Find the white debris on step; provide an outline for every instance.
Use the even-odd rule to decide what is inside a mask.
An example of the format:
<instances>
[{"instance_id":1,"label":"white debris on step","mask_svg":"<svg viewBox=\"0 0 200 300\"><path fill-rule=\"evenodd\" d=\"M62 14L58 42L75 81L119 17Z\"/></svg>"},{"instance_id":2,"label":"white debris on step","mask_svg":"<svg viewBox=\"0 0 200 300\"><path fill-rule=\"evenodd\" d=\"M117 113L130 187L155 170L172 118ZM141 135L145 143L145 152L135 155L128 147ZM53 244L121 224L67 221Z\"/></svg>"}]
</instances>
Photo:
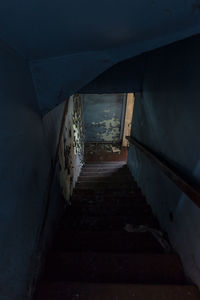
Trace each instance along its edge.
<instances>
[{"instance_id":1,"label":"white debris on step","mask_svg":"<svg viewBox=\"0 0 200 300\"><path fill-rule=\"evenodd\" d=\"M112 152L115 153L120 153L121 152L120 148L112 146Z\"/></svg>"},{"instance_id":2,"label":"white debris on step","mask_svg":"<svg viewBox=\"0 0 200 300\"><path fill-rule=\"evenodd\" d=\"M132 224L127 224L124 226L124 230L128 232L137 232L142 233L147 232L151 233L154 237L160 244L166 253L172 252L171 251L171 247L167 240L164 237L163 232L159 231L159 230L142 225L141 225L138 227L134 228Z\"/></svg>"}]
</instances>

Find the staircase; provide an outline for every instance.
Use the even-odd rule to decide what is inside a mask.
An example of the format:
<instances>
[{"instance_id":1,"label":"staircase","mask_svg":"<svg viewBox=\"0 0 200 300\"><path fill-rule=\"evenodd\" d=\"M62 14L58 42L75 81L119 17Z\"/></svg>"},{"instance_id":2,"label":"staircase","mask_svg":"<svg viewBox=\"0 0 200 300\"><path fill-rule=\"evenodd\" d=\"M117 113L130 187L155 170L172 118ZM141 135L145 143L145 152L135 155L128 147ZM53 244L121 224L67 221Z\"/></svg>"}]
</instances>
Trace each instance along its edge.
<instances>
[{"instance_id":1,"label":"staircase","mask_svg":"<svg viewBox=\"0 0 200 300\"><path fill-rule=\"evenodd\" d=\"M180 260L177 254L163 246L158 237L159 224L153 215L150 206L146 203L145 199L124 162L100 162L98 163L87 163L82 170L71 200L71 205L67 210L61 228L57 235L54 246L48 256L46 266L44 279L39 285L36 298L38 300L129 300L175 300L179 299L184 300L189 299L193 300L200 299L199 293L196 287L187 283ZM167 236L164 241L167 245Z\"/></svg>"}]
</instances>

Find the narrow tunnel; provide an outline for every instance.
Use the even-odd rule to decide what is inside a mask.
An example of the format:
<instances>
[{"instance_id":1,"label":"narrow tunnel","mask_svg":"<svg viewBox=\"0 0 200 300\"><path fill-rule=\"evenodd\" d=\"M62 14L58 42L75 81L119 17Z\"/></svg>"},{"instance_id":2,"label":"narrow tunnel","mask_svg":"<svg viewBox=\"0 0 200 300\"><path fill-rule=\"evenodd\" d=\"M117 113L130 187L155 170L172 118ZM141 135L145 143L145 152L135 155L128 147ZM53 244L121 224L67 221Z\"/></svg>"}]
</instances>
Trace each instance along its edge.
<instances>
[{"instance_id":1,"label":"narrow tunnel","mask_svg":"<svg viewBox=\"0 0 200 300\"><path fill-rule=\"evenodd\" d=\"M65 83L57 98L58 102L54 108L48 103L46 89L53 90L52 86L47 84L44 90L35 88L36 81L26 60L9 49L2 42L0 60L3 70L0 83L2 95L5 99L1 113L1 189L2 193L0 241L1 245L1 286L2 300L34 299L38 300L91 299L156 299L199 299L200 277L200 191L199 162L200 144L198 139L200 126L199 118L200 36L196 36L145 53L117 64L66 97ZM38 90L45 100L41 110L41 104L36 97ZM132 98L132 106L127 105ZM48 104L51 109L46 113Z\"/></svg>"}]
</instances>

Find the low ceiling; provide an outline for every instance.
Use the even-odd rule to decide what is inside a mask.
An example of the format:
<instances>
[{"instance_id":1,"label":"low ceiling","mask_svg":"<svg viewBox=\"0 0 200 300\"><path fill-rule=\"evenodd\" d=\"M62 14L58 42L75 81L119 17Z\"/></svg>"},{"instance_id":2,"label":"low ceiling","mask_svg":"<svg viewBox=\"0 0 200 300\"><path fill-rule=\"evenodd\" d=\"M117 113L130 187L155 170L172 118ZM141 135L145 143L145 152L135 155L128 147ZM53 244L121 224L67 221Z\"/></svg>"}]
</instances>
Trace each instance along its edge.
<instances>
[{"instance_id":1,"label":"low ceiling","mask_svg":"<svg viewBox=\"0 0 200 300\"><path fill-rule=\"evenodd\" d=\"M2 0L0 3L0 38L19 53L30 60L37 92L46 88L38 85L38 74L52 77L53 72L61 67L63 60L68 68L71 59L70 69L75 63L78 56L78 63L85 66L83 61L87 56L87 63L95 64L93 69L91 66L83 76L88 79L74 87L80 88L95 77L108 68L120 61L184 38L200 33L200 0L100 0L102 1L88 0L81 1L75 0ZM44 74L43 69L43 64L50 74ZM45 84L49 87L50 83L46 77ZM63 86L64 82L68 83L63 79L59 86ZM62 70L59 76L63 76L63 70ZM92 59L88 59L91 53ZM56 61L59 63L55 68ZM38 95L39 99L44 96ZM52 67L52 57L53 59L53 70ZM49 68L46 67L49 62Z\"/></svg>"},{"instance_id":2,"label":"low ceiling","mask_svg":"<svg viewBox=\"0 0 200 300\"><path fill-rule=\"evenodd\" d=\"M94 51L116 47L133 43L137 44L147 40L151 40L160 37L164 38L173 32L186 32L190 29L196 31L200 24L200 1L192 0L103 0L100 1L90 0L80 1L76 0L4 0L0 2L0 37L17 50L29 59L44 58L63 55L70 53L86 51Z\"/></svg>"}]
</instances>

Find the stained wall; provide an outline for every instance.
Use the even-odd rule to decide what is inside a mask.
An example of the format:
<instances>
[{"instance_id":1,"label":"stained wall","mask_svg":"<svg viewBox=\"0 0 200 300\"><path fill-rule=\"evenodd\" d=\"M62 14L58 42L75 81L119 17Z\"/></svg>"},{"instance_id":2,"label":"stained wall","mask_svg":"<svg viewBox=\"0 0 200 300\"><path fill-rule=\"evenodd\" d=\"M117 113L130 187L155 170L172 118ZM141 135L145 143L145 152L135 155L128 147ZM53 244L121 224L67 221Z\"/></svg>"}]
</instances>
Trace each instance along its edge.
<instances>
[{"instance_id":1,"label":"stained wall","mask_svg":"<svg viewBox=\"0 0 200 300\"><path fill-rule=\"evenodd\" d=\"M85 142L119 142L122 138L123 125L124 119L126 99L126 94L84 94L83 97L83 113L85 133Z\"/></svg>"},{"instance_id":2,"label":"stained wall","mask_svg":"<svg viewBox=\"0 0 200 300\"><path fill-rule=\"evenodd\" d=\"M82 118L82 104L81 97L78 93L70 97L68 107L68 111L66 116L64 128L60 146L59 150L60 178L60 182L63 196L64 196L66 203L70 203L70 197L74 188L81 169L84 162L84 136Z\"/></svg>"}]
</instances>

